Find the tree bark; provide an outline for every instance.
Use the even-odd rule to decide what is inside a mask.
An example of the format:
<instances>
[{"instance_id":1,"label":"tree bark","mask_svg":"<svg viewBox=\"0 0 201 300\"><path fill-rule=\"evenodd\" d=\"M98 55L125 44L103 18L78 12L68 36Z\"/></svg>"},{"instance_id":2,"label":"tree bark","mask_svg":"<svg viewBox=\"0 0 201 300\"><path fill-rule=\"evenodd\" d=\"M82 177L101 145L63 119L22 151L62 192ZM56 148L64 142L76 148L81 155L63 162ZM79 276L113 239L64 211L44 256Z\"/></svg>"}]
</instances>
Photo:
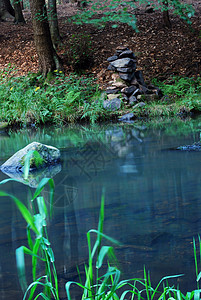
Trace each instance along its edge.
<instances>
[{"instance_id":1,"label":"tree bark","mask_svg":"<svg viewBox=\"0 0 201 300\"><path fill-rule=\"evenodd\" d=\"M58 23L57 12L56 0L48 0L48 19L50 28L51 38L53 43L55 47L59 44L61 40L60 36Z\"/></svg>"},{"instance_id":2,"label":"tree bark","mask_svg":"<svg viewBox=\"0 0 201 300\"><path fill-rule=\"evenodd\" d=\"M19 0L14 0L13 4L15 13L15 18L14 22L15 24L22 23L26 23L23 15L21 5Z\"/></svg>"},{"instance_id":3,"label":"tree bark","mask_svg":"<svg viewBox=\"0 0 201 300\"><path fill-rule=\"evenodd\" d=\"M34 35L34 39L38 56L39 64L39 72L40 72L45 76L50 72L54 71L56 68L57 70L61 69L61 63L60 59L57 55L52 43L50 31L47 16L47 12L45 2L45 0L30 0L30 6L32 15L32 19Z\"/></svg>"},{"instance_id":4,"label":"tree bark","mask_svg":"<svg viewBox=\"0 0 201 300\"><path fill-rule=\"evenodd\" d=\"M168 0L164 0L163 3L163 19L165 27L170 28L171 28L171 24L169 16L168 4Z\"/></svg>"},{"instance_id":5,"label":"tree bark","mask_svg":"<svg viewBox=\"0 0 201 300\"><path fill-rule=\"evenodd\" d=\"M10 0L0 0L0 20L4 21L7 17L14 17L15 15L14 9L13 8L10 2Z\"/></svg>"}]
</instances>

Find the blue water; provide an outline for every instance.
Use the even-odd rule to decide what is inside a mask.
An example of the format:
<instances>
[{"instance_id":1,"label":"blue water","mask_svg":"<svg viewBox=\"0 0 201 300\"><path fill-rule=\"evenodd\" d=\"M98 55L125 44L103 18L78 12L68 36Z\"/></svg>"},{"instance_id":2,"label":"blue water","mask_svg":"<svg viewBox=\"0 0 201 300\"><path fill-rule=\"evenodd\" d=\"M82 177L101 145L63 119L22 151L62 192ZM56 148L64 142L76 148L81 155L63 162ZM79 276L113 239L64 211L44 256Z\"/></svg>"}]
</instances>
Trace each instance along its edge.
<instances>
[{"instance_id":1,"label":"blue water","mask_svg":"<svg viewBox=\"0 0 201 300\"><path fill-rule=\"evenodd\" d=\"M0 163L2 163L18 150L34 140L55 146L61 150L62 160L61 166L55 170L54 179L56 187L52 218L48 222L49 237L55 254L57 268L59 276L61 299L65 299L64 284L69 280L78 280L76 265L82 270L88 256L86 236L87 231L92 228L97 228L102 190L105 189L105 211L104 232L122 243L122 246L114 246L123 278L142 277L144 265L150 272L154 286L164 275L186 274L173 282L186 291L196 289L192 240L201 230L201 152L181 152L171 148L199 141L201 128L201 120L183 121L169 122L147 126L146 124L128 124L88 127L50 128L25 130L0 134ZM16 208L14 203L8 198L1 197L0 226L0 293L1 299L23 299L17 275L15 257L15 249L22 245L26 245L26 225ZM33 187L19 183L10 182L0 187L1 189L17 196L27 205L30 201L30 193L34 191ZM30 259L27 257L27 277L30 282ZM48 187L43 194L48 205L49 197ZM0 172L0 181L9 177Z\"/></svg>"}]
</instances>

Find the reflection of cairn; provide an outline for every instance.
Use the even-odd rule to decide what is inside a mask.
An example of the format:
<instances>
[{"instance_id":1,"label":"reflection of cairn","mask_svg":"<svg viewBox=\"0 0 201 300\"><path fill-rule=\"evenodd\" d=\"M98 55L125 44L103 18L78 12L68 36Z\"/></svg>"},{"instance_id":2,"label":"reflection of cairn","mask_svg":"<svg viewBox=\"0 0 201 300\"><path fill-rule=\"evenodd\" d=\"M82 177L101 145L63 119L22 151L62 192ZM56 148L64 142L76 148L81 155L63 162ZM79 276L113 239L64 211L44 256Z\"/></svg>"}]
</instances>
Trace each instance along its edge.
<instances>
[{"instance_id":1,"label":"reflection of cairn","mask_svg":"<svg viewBox=\"0 0 201 300\"><path fill-rule=\"evenodd\" d=\"M133 52L126 47L120 45L117 49L115 54L106 60L110 63L107 70L114 71L112 78L113 80L109 82L110 86L106 90L107 96L107 100L105 100L104 107L109 108L113 110L119 109L121 105L121 98L127 104L131 106L135 105L139 106L139 101L141 101L141 107L144 100L145 101L156 100L162 96L161 91L157 88L152 85L146 85L141 70L136 71L136 58Z\"/></svg>"}]
</instances>

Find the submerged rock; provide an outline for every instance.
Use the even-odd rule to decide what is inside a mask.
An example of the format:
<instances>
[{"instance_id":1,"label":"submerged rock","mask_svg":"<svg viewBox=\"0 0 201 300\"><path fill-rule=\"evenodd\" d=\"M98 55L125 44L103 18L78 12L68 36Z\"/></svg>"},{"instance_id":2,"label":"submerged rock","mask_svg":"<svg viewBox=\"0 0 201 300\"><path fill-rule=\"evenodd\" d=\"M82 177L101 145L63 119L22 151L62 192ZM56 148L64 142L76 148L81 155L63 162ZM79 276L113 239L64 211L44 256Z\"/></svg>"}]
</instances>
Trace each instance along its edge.
<instances>
[{"instance_id":1,"label":"submerged rock","mask_svg":"<svg viewBox=\"0 0 201 300\"><path fill-rule=\"evenodd\" d=\"M39 143L37 142L32 142L32 143L28 145L22 149L17 152L4 163L0 168L4 173L8 173L23 172L25 159L28 152L33 151L37 151L38 155L38 157L34 157L34 153L33 152L30 161L30 170L34 169L33 170L42 168L46 166L55 164L59 162L60 158L60 152L57 148ZM37 160L37 164L36 162L35 160Z\"/></svg>"}]
</instances>

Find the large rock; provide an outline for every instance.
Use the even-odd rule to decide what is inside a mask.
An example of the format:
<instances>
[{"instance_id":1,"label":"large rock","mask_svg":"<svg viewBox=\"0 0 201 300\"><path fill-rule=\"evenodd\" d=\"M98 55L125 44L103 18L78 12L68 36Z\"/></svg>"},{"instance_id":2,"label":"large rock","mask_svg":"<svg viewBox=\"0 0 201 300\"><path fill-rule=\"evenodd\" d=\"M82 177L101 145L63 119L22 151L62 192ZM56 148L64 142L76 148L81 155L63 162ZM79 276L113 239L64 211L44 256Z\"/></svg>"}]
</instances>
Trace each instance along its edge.
<instances>
[{"instance_id":1,"label":"large rock","mask_svg":"<svg viewBox=\"0 0 201 300\"><path fill-rule=\"evenodd\" d=\"M118 59L114 61L113 60L110 64L114 67L117 68L121 68L134 67L135 65L135 61L133 59L127 58L121 58L123 59Z\"/></svg>"},{"instance_id":2,"label":"large rock","mask_svg":"<svg viewBox=\"0 0 201 300\"><path fill-rule=\"evenodd\" d=\"M121 100L119 98L115 98L111 100L106 100L103 102L103 106L105 109L114 111L120 109L121 105Z\"/></svg>"},{"instance_id":3,"label":"large rock","mask_svg":"<svg viewBox=\"0 0 201 300\"><path fill-rule=\"evenodd\" d=\"M22 149L17 152L11 157L1 166L1 170L5 173L8 172L12 173L13 172L23 172L23 168L25 160L25 158L29 151L36 151L39 153L40 157L40 162L38 166L38 164L34 164L34 154L32 154L32 157L30 161L32 160L33 166L31 164L31 169L38 169L48 165L52 165L57 163L60 159L60 152L57 148L39 143L37 142L32 142L32 143L28 145Z\"/></svg>"}]
</instances>

